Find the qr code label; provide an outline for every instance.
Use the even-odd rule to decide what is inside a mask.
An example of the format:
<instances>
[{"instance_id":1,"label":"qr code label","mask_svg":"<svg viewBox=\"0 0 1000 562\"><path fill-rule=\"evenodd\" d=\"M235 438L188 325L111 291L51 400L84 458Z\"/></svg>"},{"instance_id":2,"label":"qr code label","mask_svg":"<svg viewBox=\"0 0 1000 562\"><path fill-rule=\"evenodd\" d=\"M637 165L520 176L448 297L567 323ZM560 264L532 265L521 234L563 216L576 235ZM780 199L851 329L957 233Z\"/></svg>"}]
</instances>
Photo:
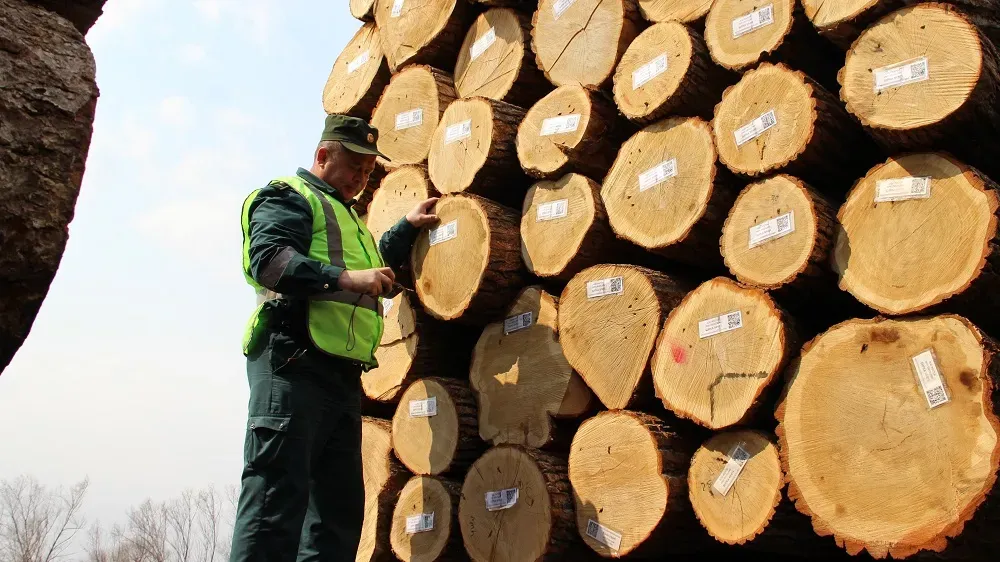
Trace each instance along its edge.
<instances>
[{"instance_id":1,"label":"qr code label","mask_svg":"<svg viewBox=\"0 0 1000 562\"><path fill-rule=\"evenodd\" d=\"M632 87L633 91L638 89L652 80L652 79L666 71L668 67L668 59L666 53L662 53L649 62L640 67L632 73Z\"/></svg>"},{"instance_id":2,"label":"qr code label","mask_svg":"<svg viewBox=\"0 0 1000 562\"><path fill-rule=\"evenodd\" d=\"M395 0L392 6L390 15L392 18L396 18L400 16L402 12L402 9L404 4L404 0Z\"/></svg>"},{"instance_id":3,"label":"qr code label","mask_svg":"<svg viewBox=\"0 0 1000 562\"><path fill-rule=\"evenodd\" d=\"M541 222L565 218L568 214L568 199L562 199L541 204L537 207L536 216L536 222Z\"/></svg>"},{"instance_id":4,"label":"qr code label","mask_svg":"<svg viewBox=\"0 0 1000 562\"><path fill-rule=\"evenodd\" d=\"M769 4L744 16L736 18L732 22L732 35L734 39L741 37L759 29L774 23L773 4Z\"/></svg>"},{"instance_id":5,"label":"qr code label","mask_svg":"<svg viewBox=\"0 0 1000 562\"><path fill-rule=\"evenodd\" d=\"M943 405L950 400L936 359L932 350L928 349L911 358L914 370L927 402L930 409Z\"/></svg>"},{"instance_id":6,"label":"qr code label","mask_svg":"<svg viewBox=\"0 0 1000 562\"><path fill-rule=\"evenodd\" d=\"M495 511L508 509L512 507L517 503L519 492L517 488L513 488L496 491L485 492L485 502L488 511Z\"/></svg>"},{"instance_id":7,"label":"qr code label","mask_svg":"<svg viewBox=\"0 0 1000 562\"><path fill-rule=\"evenodd\" d=\"M777 122L775 111L771 109L749 123L734 132L737 146L740 147L754 139L758 138L766 131L775 126Z\"/></svg>"},{"instance_id":8,"label":"qr code label","mask_svg":"<svg viewBox=\"0 0 1000 562\"><path fill-rule=\"evenodd\" d=\"M742 328L742 315L741 311L734 311L716 317L703 320L699 322L699 338L703 339L723 333Z\"/></svg>"},{"instance_id":9,"label":"qr code label","mask_svg":"<svg viewBox=\"0 0 1000 562\"><path fill-rule=\"evenodd\" d=\"M466 138L471 137L471 119L470 119L447 127L445 131L445 144L450 144Z\"/></svg>"},{"instance_id":10,"label":"qr code label","mask_svg":"<svg viewBox=\"0 0 1000 562\"><path fill-rule=\"evenodd\" d=\"M879 180L876 185L876 192L874 200L876 203L917 199L926 199L930 198L931 192L931 177L904 177L884 180Z\"/></svg>"},{"instance_id":11,"label":"qr code label","mask_svg":"<svg viewBox=\"0 0 1000 562\"><path fill-rule=\"evenodd\" d=\"M407 534L414 534L433 530L434 526L434 512L414 515L406 518L406 527L405 529Z\"/></svg>"},{"instance_id":12,"label":"qr code label","mask_svg":"<svg viewBox=\"0 0 1000 562\"><path fill-rule=\"evenodd\" d=\"M761 245L768 241L783 237L794 232L795 228L794 216L794 212L791 211L785 214L766 221L754 226L749 229L748 247L752 249Z\"/></svg>"},{"instance_id":13,"label":"qr code label","mask_svg":"<svg viewBox=\"0 0 1000 562\"><path fill-rule=\"evenodd\" d=\"M457 219L429 231L429 245L433 246L457 237Z\"/></svg>"},{"instance_id":14,"label":"qr code label","mask_svg":"<svg viewBox=\"0 0 1000 562\"><path fill-rule=\"evenodd\" d=\"M607 546L614 551L618 551L621 548L622 534L612 530L604 525L600 524L592 519L588 519L586 534L598 542Z\"/></svg>"},{"instance_id":15,"label":"qr code label","mask_svg":"<svg viewBox=\"0 0 1000 562\"><path fill-rule=\"evenodd\" d=\"M750 454L746 451L744 443L740 443L731 449L727 455L728 459L724 467L713 485L713 490L724 496L728 495L729 492L739 477L750 458Z\"/></svg>"},{"instance_id":16,"label":"qr code label","mask_svg":"<svg viewBox=\"0 0 1000 562\"><path fill-rule=\"evenodd\" d=\"M349 62L347 66L348 75L352 74L369 61L370 55L369 51L366 50Z\"/></svg>"},{"instance_id":17,"label":"qr code label","mask_svg":"<svg viewBox=\"0 0 1000 562\"><path fill-rule=\"evenodd\" d=\"M623 292L623 277L615 277L588 282L586 287L587 299L594 299L612 295L621 295Z\"/></svg>"},{"instance_id":18,"label":"qr code label","mask_svg":"<svg viewBox=\"0 0 1000 562\"><path fill-rule=\"evenodd\" d=\"M409 411L410 417L432 417L437 415L436 400L436 396L421 400L411 400L409 403Z\"/></svg>"},{"instance_id":19,"label":"qr code label","mask_svg":"<svg viewBox=\"0 0 1000 562\"><path fill-rule=\"evenodd\" d=\"M876 93L889 89L929 80L929 65L927 57L919 58L879 68L874 71L874 89Z\"/></svg>"},{"instance_id":20,"label":"qr code label","mask_svg":"<svg viewBox=\"0 0 1000 562\"><path fill-rule=\"evenodd\" d=\"M504 334L510 334L527 328L532 325L533 315L531 311L530 311L504 319Z\"/></svg>"}]
</instances>

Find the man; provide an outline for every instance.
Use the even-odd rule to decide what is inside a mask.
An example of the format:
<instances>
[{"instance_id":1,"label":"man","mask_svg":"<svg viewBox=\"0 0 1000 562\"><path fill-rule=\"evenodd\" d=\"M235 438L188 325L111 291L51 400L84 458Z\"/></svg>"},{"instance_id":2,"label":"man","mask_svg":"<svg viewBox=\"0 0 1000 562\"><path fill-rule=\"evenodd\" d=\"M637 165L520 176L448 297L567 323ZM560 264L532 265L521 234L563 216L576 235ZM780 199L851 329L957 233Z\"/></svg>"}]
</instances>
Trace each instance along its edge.
<instances>
[{"instance_id":1,"label":"man","mask_svg":"<svg viewBox=\"0 0 1000 562\"><path fill-rule=\"evenodd\" d=\"M277 179L248 196L243 208L243 263L246 280L258 291L260 303L250 322L244 340L250 391L242 480L230 562L354 561L360 538L365 506L361 461L360 373L376 365L374 355L383 331L381 296L393 289L394 269L404 262L420 227L438 221L431 211L436 198L421 202L380 239L378 245L351 206L352 199L362 192L375 165L377 131L361 119L340 115L329 115L310 170L299 169L295 176Z\"/></svg>"}]
</instances>

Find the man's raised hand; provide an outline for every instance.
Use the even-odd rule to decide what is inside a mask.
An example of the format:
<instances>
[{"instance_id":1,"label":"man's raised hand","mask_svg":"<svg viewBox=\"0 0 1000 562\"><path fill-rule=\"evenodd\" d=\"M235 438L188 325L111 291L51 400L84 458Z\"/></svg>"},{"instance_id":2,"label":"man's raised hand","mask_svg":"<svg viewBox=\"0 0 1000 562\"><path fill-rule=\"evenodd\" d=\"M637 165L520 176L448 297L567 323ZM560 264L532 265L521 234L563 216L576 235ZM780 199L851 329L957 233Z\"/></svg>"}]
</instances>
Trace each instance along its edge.
<instances>
[{"instance_id":1,"label":"man's raised hand","mask_svg":"<svg viewBox=\"0 0 1000 562\"><path fill-rule=\"evenodd\" d=\"M406 220L414 227L419 228L439 221L437 215L433 213L432 209L438 200L438 197L432 197L421 202L406 215Z\"/></svg>"},{"instance_id":2,"label":"man's raised hand","mask_svg":"<svg viewBox=\"0 0 1000 562\"><path fill-rule=\"evenodd\" d=\"M346 291L365 294L373 297L377 297L382 294L391 291L394 281L394 274L390 267L361 270L344 270L340 275L338 282L339 288Z\"/></svg>"}]
</instances>

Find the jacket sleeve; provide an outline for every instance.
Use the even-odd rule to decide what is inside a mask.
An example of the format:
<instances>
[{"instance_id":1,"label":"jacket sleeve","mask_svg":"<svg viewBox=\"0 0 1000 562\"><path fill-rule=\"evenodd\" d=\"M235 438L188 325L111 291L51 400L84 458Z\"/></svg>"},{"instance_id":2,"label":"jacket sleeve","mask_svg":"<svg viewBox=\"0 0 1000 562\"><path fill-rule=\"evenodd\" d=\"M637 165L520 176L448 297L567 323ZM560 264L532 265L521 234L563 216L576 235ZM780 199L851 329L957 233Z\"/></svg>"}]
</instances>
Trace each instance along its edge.
<instances>
[{"instance_id":1,"label":"jacket sleeve","mask_svg":"<svg viewBox=\"0 0 1000 562\"><path fill-rule=\"evenodd\" d=\"M312 211L307 201L294 190L273 185L269 185L260 191L249 208L249 251L251 276L261 285L275 292L294 297L304 297L337 289L337 284L342 268L330 265L308 257L308 249L312 239Z\"/></svg>"},{"instance_id":2,"label":"jacket sleeve","mask_svg":"<svg viewBox=\"0 0 1000 562\"><path fill-rule=\"evenodd\" d=\"M384 233L379 242L379 251L386 265L394 270L398 270L407 260L412 246L416 239L419 229L411 225L404 216L394 226Z\"/></svg>"}]
</instances>

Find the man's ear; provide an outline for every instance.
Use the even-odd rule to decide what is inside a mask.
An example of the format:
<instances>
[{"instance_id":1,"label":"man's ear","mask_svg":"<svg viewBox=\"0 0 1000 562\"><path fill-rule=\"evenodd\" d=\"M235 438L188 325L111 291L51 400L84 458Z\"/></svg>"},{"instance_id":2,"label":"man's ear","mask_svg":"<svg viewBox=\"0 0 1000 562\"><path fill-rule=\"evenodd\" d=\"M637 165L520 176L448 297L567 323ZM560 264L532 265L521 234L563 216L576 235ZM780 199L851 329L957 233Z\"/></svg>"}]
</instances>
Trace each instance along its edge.
<instances>
[{"instance_id":1,"label":"man's ear","mask_svg":"<svg viewBox=\"0 0 1000 562\"><path fill-rule=\"evenodd\" d=\"M329 158L329 150L325 145L320 145L317 149L315 155L315 162L321 165L326 163Z\"/></svg>"}]
</instances>

